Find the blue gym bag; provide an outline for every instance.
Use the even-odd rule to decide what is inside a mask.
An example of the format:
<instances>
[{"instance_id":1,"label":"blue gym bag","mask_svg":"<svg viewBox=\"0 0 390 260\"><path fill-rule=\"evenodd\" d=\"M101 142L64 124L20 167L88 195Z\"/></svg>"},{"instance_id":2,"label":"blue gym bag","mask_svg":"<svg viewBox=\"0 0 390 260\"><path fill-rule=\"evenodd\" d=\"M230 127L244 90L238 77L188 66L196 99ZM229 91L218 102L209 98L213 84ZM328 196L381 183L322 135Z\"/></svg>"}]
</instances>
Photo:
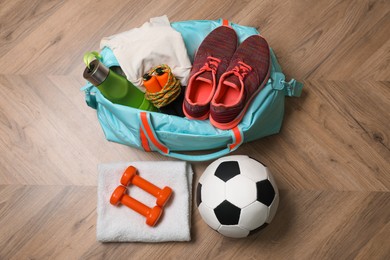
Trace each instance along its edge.
<instances>
[{"instance_id":1,"label":"blue gym bag","mask_svg":"<svg viewBox=\"0 0 390 260\"><path fill-rule=\"evenodd\" d=\"M145 111L112 103L101 94L98 89L89 83L82 88L85 94L87 104L96 110L98 119L107 140L134 147L147 151L156 151L164 155L188 161L207 161L223 156L237 149L242 143L252 141L270 135L278 133L282 124L284 113L284 102L285 96L292 96L299 97L302 90L303 84L293 79L287 82L274 53L272 49L270 50L272 63L270 78L266 85L253 100L239 125L231 130L221 130L212 126L208 120L195 120L154 112ZM221 25L229 22L220 19L215 21L205 20L199 20L175 22L170 25L182 34L191 62L195 53L202 41L212 30ZM229 23L236 32L240 43L248 37L259 33L255 28ZM110 48L104 48L101 52L101 62L108 67L119 66L118 62ZM196 151L218 149L209 153L191 155L182 153L184 151Z\"/></svg>"}]
</instances>

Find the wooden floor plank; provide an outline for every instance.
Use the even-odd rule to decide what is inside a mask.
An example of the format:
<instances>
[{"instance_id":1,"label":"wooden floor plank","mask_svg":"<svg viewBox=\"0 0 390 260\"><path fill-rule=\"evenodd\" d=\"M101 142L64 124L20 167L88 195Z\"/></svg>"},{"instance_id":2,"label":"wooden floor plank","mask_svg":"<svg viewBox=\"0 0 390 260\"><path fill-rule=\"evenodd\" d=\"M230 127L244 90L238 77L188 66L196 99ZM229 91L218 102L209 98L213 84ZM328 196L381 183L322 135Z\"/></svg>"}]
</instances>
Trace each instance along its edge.
<instances>
[{"instance_id":1,"label":"wooden floor plank","mask_svg":"<svg viewBox=\"0 0 390 260\"><path fill-rule=\"evenodd\" d=\"M164 0L140 1L129 0L123 1L35 1L6 0L0 2L0 253L0 259L273 259L388 259L390 255L388 239L390 235L390 40L390 2L385 0L278 1L207 1L168 1ZM231 154L246 154L266 164L273 174L281 194L280 206L274 220L267 228L245 239L225 238L209 228L202 219L194 202L192 210L191 242L150 244L146 243L100 243L96 241L97 168L100 163L117 162L175 160L154 152L149 153L107 141L97 119L96 111L86 105L81 87L85 84L82 74L84 67L82 59L85 52L98 49L101 38L140 26L150 18L166 14L171 21L224 18L236 23L257 28L273 48L287 80L294 78L305 83L301 98L286 98L284 121L279 134L244 144ZM194 174L193 188L210 162L191 163Z\"/></svg>"},{"instance_id":2,"label":"wooden floor plank","mask_svg":"<svg viewBox=\"0 0 390 260\"><path fill-rule=\"evenodd\" d=\"M154 259L160 257L168 258L173 257L194 259L199 257L216 258L258 258L260 255L281 258L288 256L295 258L352 258L368 254L372 257L383 256L389 252L389 248L378 247L375 241L389 233L390 209L390 195L386 192L306 191L293 191L281 190L281 198L279 211L271 225L259 232L245 239L236 239L222 238L199 219L199 215L194 204L193 239L192 243L164 243L152 245L137 243L129 245L112 243L102 244L95 241L96 201L96 187L48 186L3 186L0 190L1 197L5 198L0 209L2 238L0 242L0 256L6 259L10 257L19 258L100 258L123 258L130 254L136 258L148 257ZM378 251L372 250L377 247Z\"/></svg>"}]
</instances>

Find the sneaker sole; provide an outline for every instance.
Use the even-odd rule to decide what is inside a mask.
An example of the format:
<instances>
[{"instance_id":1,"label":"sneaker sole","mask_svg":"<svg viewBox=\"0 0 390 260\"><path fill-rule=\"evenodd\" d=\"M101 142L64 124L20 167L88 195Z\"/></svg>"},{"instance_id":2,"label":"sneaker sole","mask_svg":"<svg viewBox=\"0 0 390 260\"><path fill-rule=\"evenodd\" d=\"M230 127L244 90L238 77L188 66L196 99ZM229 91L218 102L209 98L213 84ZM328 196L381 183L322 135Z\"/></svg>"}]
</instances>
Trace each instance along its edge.
<instances>
[{"instance_id":1,"label":"sneaker sole","mask_svg":"<svg viewBox=\"0 0 390 260\"><path fill-rule=\"evenodd\" d=\"M182 109L184 114L186 118L194 120L205 120L209 118L209 111L204 115L200 117L194 117L188 114L184 105L184 104L183 102Z\"/></svg>"}]
</instances>

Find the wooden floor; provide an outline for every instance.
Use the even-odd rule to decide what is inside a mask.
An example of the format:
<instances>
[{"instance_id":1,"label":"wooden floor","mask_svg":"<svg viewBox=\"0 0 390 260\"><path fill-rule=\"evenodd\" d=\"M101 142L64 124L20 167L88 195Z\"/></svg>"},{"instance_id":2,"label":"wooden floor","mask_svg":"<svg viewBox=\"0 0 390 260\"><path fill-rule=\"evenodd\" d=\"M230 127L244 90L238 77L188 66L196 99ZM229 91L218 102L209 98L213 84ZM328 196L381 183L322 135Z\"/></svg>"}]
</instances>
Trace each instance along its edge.
<instances>
[{"instance_id":1,"label":"wooden floor","mask_svg":"<svg viewBox=\"0 0 390 260\"><path fill-rule=\"evenodd\" d=\"M2 0L0 6L0 259L271 259L390 259L390 1L284 1L170 1L166 0L150 1ZM274 221L262 231L245 239L236 240L223 237L209 228L202 220L194 205L192 215L192 242L151 244L139 243L113 243L103 244L96 241L97 167L99 163L127 161L173 160L155 153L149 153L106 141L97 120L95 111L86 106L83 93L79 89L84 84L82 55L87 51L98 49L101 38L139 26L150 18L167 14L171 21L226 18L233 22L258 28L274 50L286 75L304 82L305 88L301 98L287 98L284 124L279 134L243 145L233 154L247 154L265 163L273 172L280 191L280 205ZM192 164L195 174L195 183L210 162Z\"/></svg>"}]
</instances>

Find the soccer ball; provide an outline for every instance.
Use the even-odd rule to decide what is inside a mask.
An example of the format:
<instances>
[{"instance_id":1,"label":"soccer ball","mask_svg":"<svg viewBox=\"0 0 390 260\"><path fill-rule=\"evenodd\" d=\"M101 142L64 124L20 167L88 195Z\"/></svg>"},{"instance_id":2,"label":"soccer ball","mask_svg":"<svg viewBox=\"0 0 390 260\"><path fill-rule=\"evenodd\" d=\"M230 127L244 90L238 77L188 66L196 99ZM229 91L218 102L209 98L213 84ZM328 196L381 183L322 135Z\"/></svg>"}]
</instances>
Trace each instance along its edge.
<instances>
[{"instance_id":1,"label":"soccer ball","mask_svg":"<svg viewBox=\"0 0 390 260\"><path fill-rule=\"evenodd\" d=\"M245 237L261 229L271 222L276 212L279 201L279 196L277 187L273 178L267 167L255 160L245 155L223 157L215 161L208 166L200 178L197 188L197 203L200 214L203 219L211 228L228 237L238 238Z\"/></svg>"}]
</instances>

